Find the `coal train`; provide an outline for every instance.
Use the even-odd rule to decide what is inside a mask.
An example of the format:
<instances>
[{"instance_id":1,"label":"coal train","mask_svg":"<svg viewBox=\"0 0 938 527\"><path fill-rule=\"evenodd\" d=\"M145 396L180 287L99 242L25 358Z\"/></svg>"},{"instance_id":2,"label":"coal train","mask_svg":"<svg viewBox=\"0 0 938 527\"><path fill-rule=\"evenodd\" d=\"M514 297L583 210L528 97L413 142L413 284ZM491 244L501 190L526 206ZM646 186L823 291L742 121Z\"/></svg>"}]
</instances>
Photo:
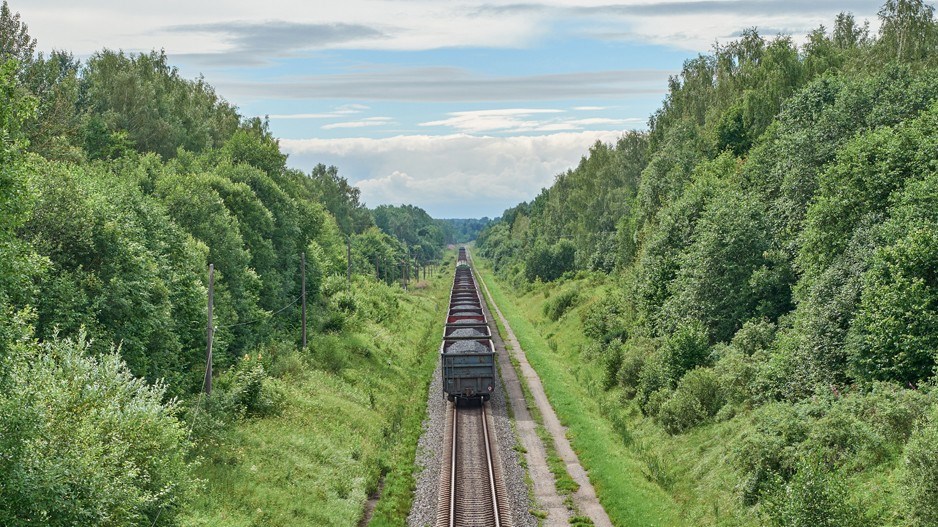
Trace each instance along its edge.
<instances>
[{"instance_id":1,"label":"coal train","mask_svg":"<svg viewBox=\"0 0 938 527\"><path fill-rule=\"evenodd\" d=\"M480 292L475 282L465 246L458 249L458 256L440 352L442 364L443 392L448 399L455 402L459 399L476 399L487 400L494 391L496 383L495 354L490 327L483 310Z\"/></svg>"}]
</instances>

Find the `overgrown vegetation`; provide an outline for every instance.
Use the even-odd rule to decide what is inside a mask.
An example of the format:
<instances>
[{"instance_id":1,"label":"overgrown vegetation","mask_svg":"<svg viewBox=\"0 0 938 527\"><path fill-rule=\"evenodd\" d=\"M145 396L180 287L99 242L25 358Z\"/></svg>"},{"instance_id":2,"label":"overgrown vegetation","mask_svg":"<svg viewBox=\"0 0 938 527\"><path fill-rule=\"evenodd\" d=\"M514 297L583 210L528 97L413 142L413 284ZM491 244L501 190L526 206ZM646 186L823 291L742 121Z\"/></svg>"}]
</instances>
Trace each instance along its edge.
<instances>
[{"instance_id":1,"label":"overgrown vegetation","mask_svg":"<svg viewBox=\"0 0 938 527\"><path fill-rule=\"evenodd\" d=\"M39 55L26 25L4 0L0 14L0 292L0 525L14 527L24 525L292 525L297 519L314 523L354 524L366 496L385 478L390 504L379 506L377 518L389 525L401 525L410 497L410 465L422 414L418 404L390 405L389 401L411 400L410 391L430 377L429 321L441 317L443 288L418 282L418 292L406 294L394 285L406 272L414 279L422 264L443 258L444 227L411 205L370 211L335 167L316 166L310 173L286 168L286 158L264 120L243 116L201 79L184 80L162 52L136 54L103 49L81 62L65 51ZM206 307L209 264L214 264L214 389L210 397L200 395L205 373ZM306 271L311 345L300 349L300 284ZM334 441L335 455L326 459L325 441ZM358 423L344 432L334 425Z\"/></svg>"},{"instance_id":2,"label":"overgrown vegetation","mask_svg":"<svg viewBox=\"0 0 938 527\"><path fill-rule=\"evenodd\" d=\"M596 144L580 162L532 201L508 210L479 236L480 251L520 297L541 307L532 314L555 330L577 313L582 323L568 360L588 359L584 374L600 388L589 395L621 407L636 435L663 442L679 453L694 444L729 463L709 466L734 488L731 507L744 517L779 525L926 525L934 521L928 500L938 491L919 439L930 434L938 347L938 127L938 26L931 6L919 0L889 0L880 11L880 30L875 36L848 14L839 15L830 30L818 28L801 47L785 36L766 40L754 30L685 64L646 133L628 133L614 145ZM703 512L713 491L678 479L668 491L687 503L684 515L698 523L721 523L718 512ZM578 289L581 301L567 313L561 299ZM609 277L608 285L591 290L591 276ZM677 459L675 472L701 466Z\"/></svg>"}]
</instances>

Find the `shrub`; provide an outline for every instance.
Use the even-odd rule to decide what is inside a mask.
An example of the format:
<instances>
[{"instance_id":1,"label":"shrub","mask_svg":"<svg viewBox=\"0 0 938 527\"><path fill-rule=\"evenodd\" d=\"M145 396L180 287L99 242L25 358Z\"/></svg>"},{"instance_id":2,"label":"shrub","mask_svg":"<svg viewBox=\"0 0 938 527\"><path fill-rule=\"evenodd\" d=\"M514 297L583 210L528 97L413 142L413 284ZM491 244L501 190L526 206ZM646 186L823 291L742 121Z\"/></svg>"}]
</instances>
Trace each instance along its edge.
<instances>
[{"instance_id":1,"label":"shrub","mask_svg":"<svg viewBox=\"0 0 938 527\"><path fill-rule=\"evenodd\" d=\"M771 403L757 409L753 414L751 427L746 430L733 448L734 463L743 476L739 489L743 502L747 505L752 505L759 501L760 497L771 488L777 480L786 481L795 473L798 461L798 447L806 438L811 424L805 408L785 403Z\"/></svg>"},{"instance_id":2,"label":"shrub","mask_svg":"<svg viewBox=\"0 0 938 527\"><path fill-rule=\"evenodd\" d=\"M639 398L639 402L645 415L656 415L657 411L656 406L653 410L653 405L648 405L652 395L660 390L670 390L673 384L673 377L668 363L666 354L660 349L650 354L644 362L639 376L637 394Z\"/></svg>"},{"instance_id":3,"label":"shrub","mask_svg":"<svg viewBox=\"0 0 938 527\"><path fill-rule=\"evenodd\" d=\"M602 367L602 386L604 390L609 390L616 384L618 372L621 367L623 356L622 345L621 341L615 340L604 347L603 353L600 358Z\"/></svg>"},{"instance_id":4,"label":"shrub","mask_svg":"<svg viewBox=\"0 0 938 527\"><path fill-rule=\"evenodd\" d=\"M871 268L866 275L862 298L848 343L848 347L855 369L866 378L916 384L933 376L938 354L938 290L935 286L935 278L938 274L938 235L935 224L916 228L892 246L876 250Z\"/></svg>"},{"instance_id":5,"label":"shrub","mask_svg":"<svg viewBox=\"0 0 938 527\"><path fill-rule=\"evenodd\" d=\"M817 456L810 456L799 464L795 476L786 484L780 484L776 490L767 496L764 510L770 525L781 527L849 527L864 525L861 511L849 501L848 490L842 475L836 471L831 471Z\"/></svg>"},{"instance_id":6,"label":"shrub","mask_svg":"<svg viewBox=\"0 0 938 527\"><path fill-rule=\"evenodd\" d=\"M548 282L553 281L561 277L565 272L573 270L575 265L576 249L574 244L570 240L562 239L552 246L548 246L540 240L529 253L524 265L525 278L531 283L539 279Z\"/></svg>"},{"instance_id":7,"label":"shrub","mask_svg":"<svg viewBox=\"0 0 938 527\"><path fill-rule=\"evenodd\" d=\"M570 309L575 306L579 299L579 293L577 289L567 289L549 299L543 306L543 314L548 317L551 321L557 321Z\"/></svg>"},{"instance_id":8,"label":"shrub","mask_svg":"<svg viewBox=\"0 0 938 527\"><path fill-rule=\"evenodd\" d=\"M607 296L589 305L582 316L583 332L587 337L599 341L607 342L617 338L625 340L627 332L624 316L624 300L615 296Z\"/></svg>"},{"instance_id":9,"label":"shrub","mask_svg":"<svg viewBox=\"0 0 938 527\"><path fill-rule=\"evenodd\" d=\"M163 403L164 387L133 377L115 352L99 358L90 358L83 333L76 340L55 340L40 344L26 341L16 344L0 363L0 525L15 527L31 525L64 526L80 525L117 526L171 525L196 484L186 459L189 446L184 427L175 416L176 402Z\"/></svg>"},{"instance_id":10,"label":"shrub","mask_svg":"<svg viewBox=\"0 0 938 527\"><path fill-rule=\"evenodd\" d=\"M713 369L728 404L743 404L751 399L753 391L753 384L756 377L757 369L754 359L733 346L716 345L714 354L719 356Z\"/></svg>"},{"instance_id":11,"label":"shrub","mask_svg":"<svg viewBox=\"0 0 938 527\"><path fill-rule=\"evenodd\" d=\"M830 469L847 466L852 469L865 469L884 460L887 454L884 438L867 423L857 417L848 406L838 401L828 411L825 415L812 424L810 434L802 448L808 451L815 452Z\"/></svg>"},{"instance_id":12,"label":"shrub","mask_svg":"<svg viewBox=\"0 0 938 527\"><path fill-rule=\"evenodd\" d=\"M235 417L270 415L276 413L281 406L284 398L283 393L276 388L260 361L260 356L254 357L247 355L236 366L223 373L218 379L217 384L220 394L213 393L213 398L225 398L229 410Z\"/></svg>"},{"instance_id":13,"label":"shrub","mask_svg":"<svg viewBox=\"0 0 938 527\"><path fill-rule=\"evenodd\" d=\"M681 433L710 419L721 409L725 401L719 381L713 370L705 368L698 368L686 374L679 383L677 388L670 398L660 406L658 417L660 422L666 431L672 434Z\"/></svg>"},{"instance_id":14,"label":"shrub","mask_svg":"<svg viewBox=\"0 0 938 527\"><path fill-rule=\"evenodd\" d=\"M934 407L930 419L920 425L912 435L906 447L903 463L904 469L900 485L911 516L916 525L927 526L938 524L938 448L938 407Z\"/></svg>"},{"instance_id":15,"label":"shrub","mask_svg":"<svg viewBox=\"0 0 938 527\"><path fill-rule=\"evenodd\" d=\"M623 348L621 363L617 376L618 383L622 388L626 397L630 399L637 395L641 378L641 373L645 365L646 359L654 350L653 343L647 339L638 339L634 338L629 340Z\"/></svg>"},{"instance_id":16,"label":"shrub","mask_svg":"<svg viewBox=\"0 0 938 527\"><path fill-rule=\"evenodd\" d=\"M930 399L928 395L918 390L905 389L893 383L877 382L872 384L870 389L867 393L852 395L842 400L842 404L850 406L852 412L867 422L888 441L897 445L905 445L919 421L926 415Z\"/></svg>"},{"instance_id":17,"label":"shrub","mask_svg":"<svg viewBox=\"0 0 938 527\"><path fill-rule=\"evenodd\" d=\"M706 331L699 322L687 322L680 326L665 342L663 348L667 363L673 379L680 379L685 373L699 366L705 365L708 361L710 351Z\"/></svg>"},{"instance_id":18,"label":"shrub","mask_svg":"<svg viewBox=\"0 0 938 527\"><path fill-rule=\"evenodd\" d=\"M731 343L734 348L748 355L752 355L757 352L770 349L775 337L776 325L766 320L748 320L733 337Z\"/></svg>"},{"instance_id":19,"label":"shrub","mask_svg":"<svg viewBox=\"0 0 938 527\"><path fill-rule=\"evenodd\" d=\"M331 296L329 304L330 308L347 316L355 314L358 309L358 303L354 295L346 291L340 291Z\"/></svg>"}]
</instances>

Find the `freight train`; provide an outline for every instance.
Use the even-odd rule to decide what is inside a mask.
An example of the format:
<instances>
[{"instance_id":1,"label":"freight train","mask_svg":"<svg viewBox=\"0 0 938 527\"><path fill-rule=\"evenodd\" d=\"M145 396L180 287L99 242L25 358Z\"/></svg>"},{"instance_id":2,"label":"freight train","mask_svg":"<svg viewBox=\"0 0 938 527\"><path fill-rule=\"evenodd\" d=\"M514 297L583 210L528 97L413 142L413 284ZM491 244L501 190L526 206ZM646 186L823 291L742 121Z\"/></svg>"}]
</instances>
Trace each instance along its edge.
<instances>
[{"instance_id":1,"label":"freight train","mask_svg":"<svg viewBox=\"0 0 938 527\"><path fill-rule=\"evenodd\" d=\"M457 262L440 351L442 364L443 392L450 401L461 399L476 399L487 400L494 391L496 382L495 355L491 330L483 310L480 292L475 282L465 247L461 247L458 252Z\"/></svg>"}]
</instances>

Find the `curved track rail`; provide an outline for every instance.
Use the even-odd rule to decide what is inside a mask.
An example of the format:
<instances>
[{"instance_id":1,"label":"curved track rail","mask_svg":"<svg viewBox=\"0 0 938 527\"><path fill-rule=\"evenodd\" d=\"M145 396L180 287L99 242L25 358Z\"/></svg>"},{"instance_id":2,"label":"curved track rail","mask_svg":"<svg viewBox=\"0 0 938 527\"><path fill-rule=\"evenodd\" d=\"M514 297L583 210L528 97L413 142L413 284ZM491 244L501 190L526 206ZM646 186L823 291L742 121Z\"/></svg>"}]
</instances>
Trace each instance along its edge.
<instances>
[{"instance_id":1,"label":"curved track rail","mask_svg":"<svg viewBox=\"0 0 938 527\"><path fill-rule=\"evenodd\" d=\"M441 476L441 486L438 513L437 527L511 527L506 501L505 491L485 403L460 408L458 404L449 404L444 451L444 472Z\"/></svg>"}]
</instances>

